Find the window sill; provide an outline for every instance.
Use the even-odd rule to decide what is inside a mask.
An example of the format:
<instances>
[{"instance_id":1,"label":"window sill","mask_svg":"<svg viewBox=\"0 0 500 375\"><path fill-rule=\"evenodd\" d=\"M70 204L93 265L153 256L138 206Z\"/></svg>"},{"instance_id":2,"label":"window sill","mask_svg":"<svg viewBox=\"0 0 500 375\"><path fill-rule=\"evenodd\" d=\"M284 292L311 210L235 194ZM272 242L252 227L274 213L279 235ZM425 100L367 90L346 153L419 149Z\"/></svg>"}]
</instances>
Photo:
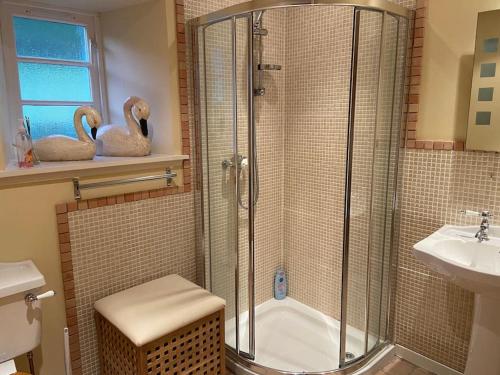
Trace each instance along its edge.
<instances>
[{"instance_id":1,"label":"window sill","mask_svg":"<svg viewBox=\"0 0 500 375\"><path fill-rule=\"evenodd\" d=\"M154 154L144 157L97 157L93 160L85 161L61 162L44 162L32 168L22 169L17 167L15 162L10 163L4 170L0 170L0 187L20 184L45 182L68 179L75 177L95 176L113 173L121 173L139 171L166 166L168 162L179 162L190 159L188 155L177 155Z\"/></svg>"}]
</instances>

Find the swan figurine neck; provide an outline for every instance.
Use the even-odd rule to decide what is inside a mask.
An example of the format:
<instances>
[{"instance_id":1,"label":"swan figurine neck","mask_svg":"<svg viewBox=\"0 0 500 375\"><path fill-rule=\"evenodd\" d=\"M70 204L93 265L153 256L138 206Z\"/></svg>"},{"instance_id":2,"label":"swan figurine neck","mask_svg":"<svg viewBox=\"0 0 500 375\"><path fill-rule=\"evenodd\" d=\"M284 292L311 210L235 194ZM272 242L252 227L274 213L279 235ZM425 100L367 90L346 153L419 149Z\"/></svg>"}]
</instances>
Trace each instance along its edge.
<instances>
[{"instance_id":1,"label":"swan figurine neck","mask_svg":"<svg viewBox=\"0 0 500 375\"><path fill-rule=\"evenodd\" d=\"M126 100L123 106L123 111L129 131L136 134L142 133L144 137L148 136L147 124L147 120L150 115L150 111L149 106L146 102L139 98L133 96Z\"/></svg>"},{"instance_id":2,"label":"swan figurine neck","mask_svg":"<svg viewBox=\"0 0 500 375\"><path fill-rule=\"evenodd\" d=\"M90 160L95 156L96 146L92 138L85 132L82 120L83 116L85 116L90 127L93 135L97 134L97 129L102 122L100 114L93 108L89 106L82 106L75 111L73 119L75 129L78 139L62 135L54 135L42 138L34 142L34 148L41 161L67 161Z\"/></svg>"},{"instance_id":3,"label":"swan figurine neck","mask_svg":"<svg viewBox=\"0 0 500 375\"><path fill-rule=\"evenodd\" d=\"M102 123L101 117L96 110L89 106L81 106L75 111L74 116L74 126L78 139L83 142L92 143L93 145L98 126ZM84 126L82 120L83 116L86 116L87 121L91 129L91 133L93 136L93 138L90 137L88 133L84 130Z\"/></svg>"},{"instance_id":4,"label":"swan figurine neck","mask_svg":"<svg viewBox=\"0 0 500 375\"><path fill-rule=\"evenodd\" d=\"M133 95L127 99L123 106L123 111L126 123L126 126L111 124L100 127L97 132L97 155L108 156L129 156L136 157L149 155L151 151L151 142L148 135L147 121L150 115L150 109L148 104L142 99Z\"/></svg>"}]
</instances>

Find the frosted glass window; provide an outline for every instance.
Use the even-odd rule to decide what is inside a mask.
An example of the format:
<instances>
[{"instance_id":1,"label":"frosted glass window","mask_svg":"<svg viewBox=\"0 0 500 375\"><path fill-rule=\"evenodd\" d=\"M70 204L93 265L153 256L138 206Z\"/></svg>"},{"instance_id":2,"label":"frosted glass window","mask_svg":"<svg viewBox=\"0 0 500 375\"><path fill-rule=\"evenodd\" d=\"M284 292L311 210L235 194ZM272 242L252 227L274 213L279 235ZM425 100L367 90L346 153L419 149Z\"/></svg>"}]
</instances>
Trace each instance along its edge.
<instances>
[{"instance_id":1,"label":"frosted glass window","mask_svg":"<svg viewBox=\"0 0 500 375\"><path fill-rule=\"evenodd\" d=\"M481 64L480 76L483 77L495 77L496 71L496 63L484 63L486 64Z\"/></svg>"},{"instance_id":2,"label":"frosted glass window","mask_svg":"<svg viewBox=\"0 0 500 375\"><path fill-rule=\"evenodd\" d=\"M476 112L476 125L490 125L491 119L491 112Z\"/></svg>"},{"instance_id":3,"label":"frosted glass window","mask_svg":"<svg viewBox=\"0 0 500 375\"><path fill-rule=\"evenodd\" d=\"M497 52L498 48L498 43L499 39L497 38L490 38L484 40L483 48L484 52L491 53L493 52Z\"/></svg>"},{"instance_id":4,"label":"frosted glass window","mask_svg":"<svg viewBox=\"0 0 500 375\"><path fill-rule=\"evenodd\" d=\"M14 16L13 21L17 56L22 57L30 57L68 60L85 62L89 62L89 49L86 29L84 26L58 22L20 17Z\"/></svg>"},{"instance_id":5,"label":"frosted glass window","mask_svg":"<svg viewBox=\"0 0 500 375\"><path fill-rule=\"evenodd\" d=\"M494 88L490 87L486 88L479 88L478 95L478 101L491 101L493 100L493 96Z\"/></svg>"},{"instance_id":6,"label":"frosted glass window","mask_svg":"<svg viewBox=\"0 0 500 375\"><path fill-rule=\"evenodd\" d=\"M41 106L23 105L23 115L30 118L32 136L34 140L51 135L58 134L77 138L74 128L73 121L74 112L79 106ZM83 120L84 126L87 133L89 133L90 129L84 116Z\"/></svg>"},{"instance_id":7,"label":"frosted glass window","mask_svg":"<svg viewBox=\"0 0 500 375\"><path fill-rule=\"evenodd\" d=\"M31 63L19 62L18 66L21 95L21 100L58 101L73 101L88 102L92 101L91 85L91 81L89 69L85 67L66 65L60 65L37 63Z\"/></svg>"},{"instance_id":8,"label":"frosted glass window","mask_svg":"<svg viewBox=\"0 0 500 375\"><path fill-rule=\"evenodd\" d=\"M15 75L17 85L13 88L18 106L14 112L16 117L22 115L30 118L32 136L35 140L52 135L61 135L77 137L73 122L74 113L78 107L88 105L100 110L101 93L92 89L100 86L99 77L99 68L92 56L91 41L95 36L95 21L93 16L65 11L46 9L32 8L27 12L28 7L11 4L6 12L12 23L11 31L13 48L8 50L5 55L7 71ZM83 118L87 133L91 131ZM13 126L18 123L14 119Z\"/></svg>"}]
</instances>

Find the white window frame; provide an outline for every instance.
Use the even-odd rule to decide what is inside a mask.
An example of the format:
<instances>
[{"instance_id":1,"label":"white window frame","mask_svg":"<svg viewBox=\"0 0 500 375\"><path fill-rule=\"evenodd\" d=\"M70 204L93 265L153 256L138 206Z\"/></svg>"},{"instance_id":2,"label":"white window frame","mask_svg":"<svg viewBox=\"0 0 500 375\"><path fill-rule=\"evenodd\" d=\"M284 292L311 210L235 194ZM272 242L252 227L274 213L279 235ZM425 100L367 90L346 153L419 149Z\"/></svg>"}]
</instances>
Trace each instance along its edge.
<instances>
[{"instance_id":1,"label":"white window frame","mask_svg":"<svg viewBox=\"0 0 500 375\"><path fill-rule=\"evenodd\" d=\"M12 138L18 126L18 119L23 118L22 105L66 105L70 106L91 105L101 113L104 121L108 118L104 85L104 72L102 60L102 55L99 50L97 41L101 39L98 33L98 19L96 15L58 9L48 8L32 5L20 5L7 2L0 4L1 14L0 22L4 51L6 85L8 92L7 97L9 108L10 125L7 134ZM86 27L88 42L89 62L83 62L44 58L31 58L17 57L13 21L14 16L79 25ZM81 66L88 67L90 73L92 101L87 102L71 101L29 101L21 99L18 66L18 62L32 62L73 66Z\"/></svg>"}]
</instances>

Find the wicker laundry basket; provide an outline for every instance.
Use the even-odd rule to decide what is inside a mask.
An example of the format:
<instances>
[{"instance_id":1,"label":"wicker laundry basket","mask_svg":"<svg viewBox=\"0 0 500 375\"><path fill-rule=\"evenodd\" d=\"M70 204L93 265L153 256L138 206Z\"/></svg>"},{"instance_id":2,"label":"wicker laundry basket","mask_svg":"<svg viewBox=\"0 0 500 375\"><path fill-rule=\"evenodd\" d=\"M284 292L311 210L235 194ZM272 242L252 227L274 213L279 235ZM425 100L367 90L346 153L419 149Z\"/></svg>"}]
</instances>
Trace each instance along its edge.
<instances>
[{"instance_id":1,"label":"wicker laundry basket","mask_svg":"<svg viewBox=\"0 0 500 375\"><path fill-rule=\"evenodd\" d=\"M95 319L98 337L101 375L225 374L224 329L224 301L205 290L177 275L170 275L107 297L95 303Z\"/></svg>"}]
</instances>

